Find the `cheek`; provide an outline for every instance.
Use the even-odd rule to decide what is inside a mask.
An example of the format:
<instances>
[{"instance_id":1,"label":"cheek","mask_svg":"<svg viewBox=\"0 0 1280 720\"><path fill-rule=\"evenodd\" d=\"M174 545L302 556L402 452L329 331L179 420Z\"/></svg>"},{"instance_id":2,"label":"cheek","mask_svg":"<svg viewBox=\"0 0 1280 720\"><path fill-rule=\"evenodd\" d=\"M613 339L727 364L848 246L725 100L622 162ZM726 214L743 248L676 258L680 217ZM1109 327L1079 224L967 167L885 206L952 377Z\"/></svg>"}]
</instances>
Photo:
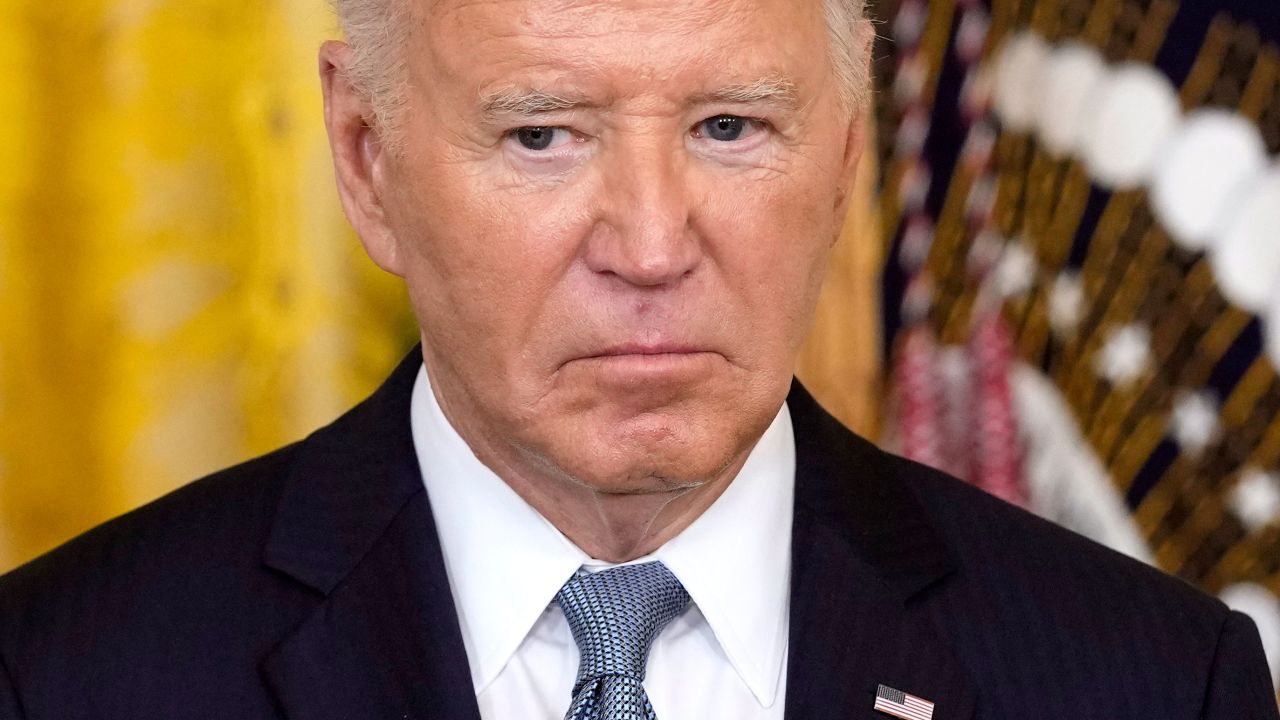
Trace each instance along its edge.
<instances>
[{"instance_id":1,"label":"cheek","mask_svg":"<svg viewBox=\"0 0 1280 720\"><path fill-rule=\"evenodd\" d=\"M807 325L807 316L825 272L826 262L836 230L833 225L835 194L824 180L826 173L812 172L773 176L766 179L743 178L732 183L720 182L705 204L705 237L711 238L712 249L727 284L747 307L750 323L769 326L773 337L801 336Z\"/></svg>"},{"instance_id":2,"label":"cheek","mask_svg":"<svg viewBox=\"0 0 1280 720\"><path fill-rule=\"evenodd\" d=\"M496 190L481 175L438 166L430 179L407 183L398 235L407 251L406 282L429 341L438 337L440 347L458 348L468 356L464 363L478 372L511 372L496 367L526 353L541 319L553 307L560 284L576 258L584 231L581 203L562 194Z\"/></svg>"}]
</instances>

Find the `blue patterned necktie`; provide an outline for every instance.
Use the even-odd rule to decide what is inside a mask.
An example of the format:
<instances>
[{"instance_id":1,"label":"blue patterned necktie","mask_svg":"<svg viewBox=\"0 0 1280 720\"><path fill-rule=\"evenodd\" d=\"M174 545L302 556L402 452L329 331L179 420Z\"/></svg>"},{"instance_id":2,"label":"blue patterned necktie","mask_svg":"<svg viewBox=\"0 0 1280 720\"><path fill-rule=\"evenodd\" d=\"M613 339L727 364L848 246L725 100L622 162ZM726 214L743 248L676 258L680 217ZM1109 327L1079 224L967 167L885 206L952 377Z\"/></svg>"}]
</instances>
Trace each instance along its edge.
<instances>
[{"instance_id":1,"label":"blue patterned necktie","mask_svg":"<svg viewBox=\"0 0 1280 720\"><path fill-rule=\"evenodd\" d=\"M595 573L578 573L563 586L555 598L563 610L581 654L580 666L573 690L572 703L565 720L657 720L642 685L649 650L658 633L687 608L690 598L678 579L659 561L637 565L622 566Z\"/></svg>"}]
</instances>

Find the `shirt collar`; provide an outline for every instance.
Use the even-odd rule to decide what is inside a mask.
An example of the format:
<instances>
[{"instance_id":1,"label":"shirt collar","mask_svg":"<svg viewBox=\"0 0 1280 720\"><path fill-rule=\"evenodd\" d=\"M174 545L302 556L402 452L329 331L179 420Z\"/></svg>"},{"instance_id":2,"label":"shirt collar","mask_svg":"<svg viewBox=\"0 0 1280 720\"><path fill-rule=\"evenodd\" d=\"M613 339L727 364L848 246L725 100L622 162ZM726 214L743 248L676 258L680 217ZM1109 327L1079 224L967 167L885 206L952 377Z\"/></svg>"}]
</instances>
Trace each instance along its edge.
<instances>
[{"instance_id":1,"label":"shirt collar","mask_svg":"<svg viewBox=\"0 0 1280 720\"><path fill-rule=\"evenodd\" d=\"M496 679L566 580L585 564L593 571L610 565L592 560L478 459L442 413L423 367L414 386L410 413L414 443L435 519L475 688L478 694ZM785 404L747 459L737 477L709 509L680 534L643 560L660 559L679 578L710 626L732 666L763 707L772 705L777 696L788 639L791 534L795 467L795 446L790 416Z\"/></svg>"},{"instance_id":2,"label":"shirt collar","mask_svg":"<svg viewBox=\"0 0 1280 720\"><path fill-rule=\"evenodd\" d=\"M748 457L742 469L716 502L687 528L656 551L653 558L661 561L678 577L706 619L732 665L761 705L769 708L777 696L788 640L792 524L796 459L793 429L788 409L785 403Z\"/></svg>"}]
</instances>

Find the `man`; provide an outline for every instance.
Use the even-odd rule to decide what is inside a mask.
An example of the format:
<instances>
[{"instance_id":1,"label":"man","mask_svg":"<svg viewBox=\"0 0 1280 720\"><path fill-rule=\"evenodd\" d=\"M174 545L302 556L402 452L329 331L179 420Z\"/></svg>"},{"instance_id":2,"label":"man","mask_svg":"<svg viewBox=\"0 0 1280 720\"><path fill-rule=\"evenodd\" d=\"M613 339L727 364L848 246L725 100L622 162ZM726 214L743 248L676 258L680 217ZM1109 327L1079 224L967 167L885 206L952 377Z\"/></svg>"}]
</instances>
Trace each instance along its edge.
<instances>
[{"instance_id":1,"label":"man","mask_svg":"<svg viewBox=\"0 0 1280 720\"><path fill-rule=\"evenodd\" d=\"M320 51L327 120L343 206L374 261L407 282L424 341L371 399L299 444L200 481L71 543L0 581L0 718L601 718L1277 718L1255 628L1211 598L937 474L882 454L828 417L790 377L861 150L870 28L856 3L837 0L338 0L348 39Z\"/></svg>"}]
</instances>

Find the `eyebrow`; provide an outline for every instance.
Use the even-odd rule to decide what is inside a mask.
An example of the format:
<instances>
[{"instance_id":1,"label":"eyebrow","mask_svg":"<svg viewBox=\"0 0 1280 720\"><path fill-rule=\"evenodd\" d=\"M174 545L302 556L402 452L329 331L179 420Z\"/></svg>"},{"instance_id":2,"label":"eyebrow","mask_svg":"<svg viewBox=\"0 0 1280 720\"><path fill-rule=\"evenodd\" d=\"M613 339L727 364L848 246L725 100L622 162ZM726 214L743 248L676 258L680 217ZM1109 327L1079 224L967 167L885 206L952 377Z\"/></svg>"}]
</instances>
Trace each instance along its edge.
<instances>
[{"instance_id":1,"label":"eyebrow","mask_svg":"<svg viewBox=\"0 0 1280 720\"><path fill-rule=\"evenodd\" d=\"M692 104L750 104L769 103L779 105L792 110L799 106L799 93L795 83L785 77L766 77L752 82L730 85L695 97Z\"/></svg>"},{"instance_id":2,"label":"eyebrow","mask_svg":"<svg viewBox=\"0 0 1280 720\"><path fill-rule=\"evenodd\" d=\"M504 88L481 95L482 111L485 118L494 119L512 116L529 116L590 106L592 104L582 100L533 89Z\"/></svg>"},{"instance_id":3,"label":"eyebrow","mask_svg":"<svg viewBox=\"0 0 1280 720\"><path fill-rule=\"evenodd\" d=\"M529 117L547 113L595 107L600 105L583 99L536 89L506 87L481 94L481 111L486 121L496 121L512 117ZM750 82L733 84L693 96L686 103L690 106L717 104L750 104L771 103L792 111L799 107L797 85L790 80L782 77L766 77Z\"/></svg>"}]
</instances>

